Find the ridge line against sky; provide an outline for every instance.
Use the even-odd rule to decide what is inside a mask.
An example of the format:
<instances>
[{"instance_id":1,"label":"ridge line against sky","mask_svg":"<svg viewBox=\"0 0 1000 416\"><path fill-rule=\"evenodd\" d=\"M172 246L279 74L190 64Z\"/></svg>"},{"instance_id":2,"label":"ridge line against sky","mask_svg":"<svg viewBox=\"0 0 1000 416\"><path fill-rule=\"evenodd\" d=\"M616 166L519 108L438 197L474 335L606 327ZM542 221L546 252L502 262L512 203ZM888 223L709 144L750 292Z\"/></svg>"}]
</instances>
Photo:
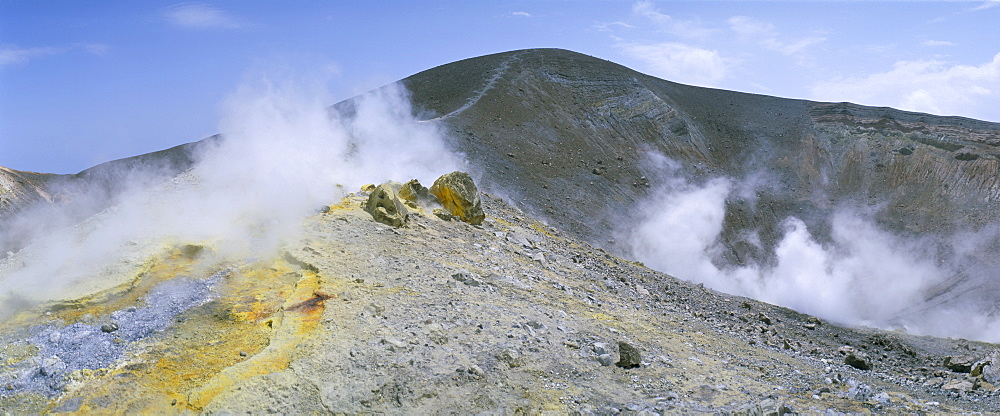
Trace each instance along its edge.
<instances>
[{"instance_id":1,"label":"ridge line against sky","mask_svg":"<svg viewBox=\"0 0 1000 416\"><path fill-rule=\"evenodd\" d=\"M314 85L321 102L333 103L429 68L461 59L510 50L541 47L563 48L613 61L651 75L681 83L816 101L843 101L944 115L955 115L1000 122L1000 32L994 29L1000 18L1000 1L839 2L549 1L305 2L280 5L262 1L168 2L76 2L43 0L30 2L0 1L0 165L16 169L69 174L106 161L167 148L216 134L220 103L246 80L267 76L279 83L296 81Z\"/></svg>"}]
</instances>

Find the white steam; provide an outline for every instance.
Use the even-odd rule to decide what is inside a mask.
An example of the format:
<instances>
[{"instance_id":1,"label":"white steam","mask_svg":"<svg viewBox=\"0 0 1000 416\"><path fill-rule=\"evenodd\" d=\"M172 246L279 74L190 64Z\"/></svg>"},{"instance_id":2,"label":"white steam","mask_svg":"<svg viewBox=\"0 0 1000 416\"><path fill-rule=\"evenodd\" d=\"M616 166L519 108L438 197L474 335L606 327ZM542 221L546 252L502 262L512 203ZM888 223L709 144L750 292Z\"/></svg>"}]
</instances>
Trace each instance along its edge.
<instances>
[{"instance_id":1,"label":"white steam","mask_svg":"<svg viewBox=\"0 0 1000 416\"><path fill-rule=\"evenodd\" d=\"M720 267L713 260L723 248L720 242L727 200L732 196L753 194L759 182L717 178L697 185L684 179L675 163L653 157L661 170L668 173L664 184L645 203L638 222L620 231L619 241L627 241L625 249L632 256L652 268L726 292L750 297L842 323L906 330L916 333L969 338L995 342L1000 340L1000 321L991 306L954 302L932 305L926 300L929 290L967 271L956 270L955 262L939 264L925 241L897 236L881 229L865 214L845 209L837 211L831 218L831 243L821 244L816 240L802 220L790 216L783 221L783 236L775 249L776 263L770 266ZM954 239L965 243L953 245L956 259L973 250L972 235Z\"/></svg>"},{"instance_id":2,"label":"white steam","mask_svg":"<svg viewBox=\"0 0 1000 416\"><path fill-rule=\"evenodd\" d=\"M269 254L298 233L303 219L366 184L388 180L403 181L415 178L427 183L461 166L462 159L448 149L442 133L435 124L419 122L412 115L408 94L398 83L357 97L349 114L331 113L320 90L292 82L275 83L264 77L240 88L223 104L224 116L219 124L223 139L200 147L195 168L151 186L133 187L116 199L116 204L80 224L53 229L31 237L32 244L0 262L0 320L22 306L43 301L70 298L119 284L132 276L139 264L171 244L208 244L220 255L236 260ZM54 213L29 217L42 230L41 224L55 221ZM149 178L162 178L162 172L148 172ZM96 195L93 204L100 204L104 195ZM130 173L133 178L146 172Z\"/></svg>"}]
</instances>

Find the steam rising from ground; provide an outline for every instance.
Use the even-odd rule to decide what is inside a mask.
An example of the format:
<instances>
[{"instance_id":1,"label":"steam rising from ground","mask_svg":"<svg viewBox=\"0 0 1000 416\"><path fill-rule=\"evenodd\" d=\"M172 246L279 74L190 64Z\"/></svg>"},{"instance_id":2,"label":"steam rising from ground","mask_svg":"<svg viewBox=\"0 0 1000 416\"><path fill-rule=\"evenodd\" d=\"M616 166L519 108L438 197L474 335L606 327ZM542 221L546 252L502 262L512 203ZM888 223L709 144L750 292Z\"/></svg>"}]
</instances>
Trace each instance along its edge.
<instances>
[{"instance_id":1,"label":"steam rising from ground","mask_svg":"<svg viewBox=\"0 0 1000 416\"><path fill-rule=\"evenodd\" d=\"M775 265L738 267L720 266L712 260L724 249L720 241L727 201L731 196L752 194L759 181L718 178L697 184L688 181L679 172L679 165L654 156L667 178L646 204L639 223L622 231L619 241L627 241L626 251L649 267L726 292L743 295L846 324L905 329L910 332L977 339L993 342L1000 341L1000 322L993 305L975 305L964 302L928 303L928 293L942 283L964 277L989 282L989 270L960 268L975 249L975 244L951 244L953 261L940 263L929 241L899 237L881 229L865 213L847 209L836 210L831 219L831 244L819 244L801 219L789 217L783 221L784 235L775 249L777 260ZM956 243L988 238L990 231L955 238Z\"/></svg>"},{"instance_id":2,"label":"steam rising from ground","mask_svg":"<svg viewBox=\"0 0 1000 416\"><path fill-rule=\"evenodd\" d=\"M88 292L135 272L138 265L170 243L202 243L211 246L220 257L240 259L269 254L297 233L304 218L366 183L417 178L425 183L460 167L462 159L447 149L443 135L434 124L418 122L412 115L407 91L397 83L361 96L345 114L325 109L329 103L314 85L260 78L238 89L223 105L224 116L219 124L223 139L204 143L198 150L195 167L173 178L156 169L128 173L128 183L138 184L120 195L111 207L80 224L54 229L32 237L33 243L0 263L0 320L19 308L41 301ZM47 230L42 224L64 221L55 211L29 218L19 229ZM94 195L96 200L79 202L99 206L107 195Z\"/></svg>"}]
</instances>

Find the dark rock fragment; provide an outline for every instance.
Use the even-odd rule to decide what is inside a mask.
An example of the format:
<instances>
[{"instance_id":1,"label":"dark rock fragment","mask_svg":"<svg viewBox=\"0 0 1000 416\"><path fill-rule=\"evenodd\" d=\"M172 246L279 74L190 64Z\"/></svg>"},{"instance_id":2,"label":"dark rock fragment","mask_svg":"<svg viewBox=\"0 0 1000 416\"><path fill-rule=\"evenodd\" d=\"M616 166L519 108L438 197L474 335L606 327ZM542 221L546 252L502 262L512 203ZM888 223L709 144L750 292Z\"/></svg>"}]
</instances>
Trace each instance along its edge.
<instances>
[{"instance_id":1,"label":"dark rock fragment","mask_svg":"<svg viewBox=\"0 0 1000 416\"><path fill-rule=\"evenodd\" d=\"M845 356L844 363L860 370L869 370L872 368L870 358L863 352L859 351L853 347L849 346L844 346L838 349L838 352Z\"/></svg>"},{"instance_id":2,"label":"dark rock fragment","mask_svg":"<svg viewBox=\"0 0 1000 416\"><path fill-rule=\"evenodd\" d=\"M523 361L522 354L518 351L514 349L507 348L502 350L494 356L498 361L506 363L510 368L515 368L519 367L523 365Z\"/></svg>"},{"instance_id":3,"label":"dark rock fragment","mask_svg":"<svg viewBox=\"0 0 1000 416\"><path fill-rule=\"evenodd\" d=\"M469 286L478 286L482 283L475 278L473 274L465 270L462 270L458 272L451 275L452 278Z\"/></svg>"},{"instance_id":4,"label":"dark rock fragment","mask_svg":"<svg viewBox=\"0 0 1000 416\"><path fill-rule=\"evenodd\" d=\"M628 369L631 368L638 368L641 364L641 356L639 350L635 347L625 342L618 342L620 359L615 365L619 367Z\"/></svg>"},{"instance_id":5,"label":"dark rock fragment","mask_svg":"<svg viewBox=\"0 0 1000 416\"><path fill-rule=\"evenodd\" d=\"M962 373L970 373L973 365L976 361L974 357L966 355L961 356L949 356L944 359L944 366L952 371Z\"/></svg>"},{"instance_id":6,"label":"dark rock fragment","mask_svg":"<svg viewBox=\"0 0 1000 416\"><path fill-rule=\"evenodd\" d=\"M432 212L435 216L445 221L459 220L460 218L454 215L443 209L439 208L435 208Z\"/></svg>"},{"instance_id":7,"label":"dark rock fragment","mask_svg":"<svg viewBox=\"0 0 1000 416\"><path fill-rule=\"evenodd\" d=\"M734 414L740 415L753 416L780 416L788 414L796 414L790 406L772 399L767 399L755 404L749 405L738 411Z\"/></svg>"}]
</instances>

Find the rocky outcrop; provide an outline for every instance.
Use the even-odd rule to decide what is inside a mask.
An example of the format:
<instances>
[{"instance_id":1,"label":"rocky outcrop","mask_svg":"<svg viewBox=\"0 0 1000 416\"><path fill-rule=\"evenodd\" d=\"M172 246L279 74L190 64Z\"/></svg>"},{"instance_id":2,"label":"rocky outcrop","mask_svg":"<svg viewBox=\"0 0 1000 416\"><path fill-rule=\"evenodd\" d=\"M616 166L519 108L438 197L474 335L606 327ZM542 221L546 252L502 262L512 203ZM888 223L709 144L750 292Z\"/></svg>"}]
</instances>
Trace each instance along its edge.
<instances>
[{"instance_id":1,"label":"rocky outcrop","mask_svg":"<svg viewBox=\"0 0 1000 416\"><path fill-rule=\"evenodd\" d=\"M429 192L436 197L444 208L453 215L470 224L477 225L481 224L485 218L480 199L479 191L471 177L466 172L456 171L439 177L431 187Z\"/></svg>"},{"instance_id":2,"label":"rocky outcrop","mask_svg":"<svg viewBox=\"0 0 1000 416\"><path fill-rule=\"evenodd\" d=\"M395 227L399 227L405 224L408 216L408 212L401 200L397 197L396 193L390 184L385 183L376 187L370 194L364 204L364 210L372 215L376 221Z\"/></svg>"},{"instance_id":3,"label":"rocky outcrop","mask_svg":"<svg viewBox=\"0 0 1000 416\"><path fill-rule=\"evenodd\" d=\"M41 209L52 206L56 203L48 187L49 183L55 179L59 179L60 175L55 175L18 171L0 166L0 253L20 248L33 231L43 224L33 224L28 227L16 227L17 217L32 209Z\"/></svg>"},{"instance_id":4,"label":"rocky outcrop","mask_svg":"<svg viewBox=\"0 0 1000 416\"><path fill-rule=\"evenodd\" d=\"M330 211L306 218L301 238L290 239L280 252L249 262L189 244L155 255L106 277L135 281L72 303L27 309L17 319L0 323L0 409L17 415L51 411L85 413L227 413L432 414L446 408L456 413L661 414L778 414L800 409L806 413L952 413L992 411L1000 404L995 388L977 373L989 374L995 346L975 342L911 336L901 332L843 328L831 322L806 328L814 319L773 305L723 294L647 269L571 238L484 193L480 202L490 215L478 228L411 213L407 227L388 230L362 209L371 195L354 193ZM845 363L837 348L847 345L870 356L872 370L863 371ZM951 372L943 359L967 355L978 358L971 374ZM544 263L533 259L544 252Z\"/></svg>"},{"instance_id":5,"label":"rocky outcrop","mask_svg":"<svg viewBox=\"0 0 1000 416\"><path fill-rule=\"evenodd\" d=\"M985 381L995 385L1000 384L1000 351L995 351L991 356L987 358L988 363L983 366L981 371L981 375Z\"/></svg>"}]
</instances>

